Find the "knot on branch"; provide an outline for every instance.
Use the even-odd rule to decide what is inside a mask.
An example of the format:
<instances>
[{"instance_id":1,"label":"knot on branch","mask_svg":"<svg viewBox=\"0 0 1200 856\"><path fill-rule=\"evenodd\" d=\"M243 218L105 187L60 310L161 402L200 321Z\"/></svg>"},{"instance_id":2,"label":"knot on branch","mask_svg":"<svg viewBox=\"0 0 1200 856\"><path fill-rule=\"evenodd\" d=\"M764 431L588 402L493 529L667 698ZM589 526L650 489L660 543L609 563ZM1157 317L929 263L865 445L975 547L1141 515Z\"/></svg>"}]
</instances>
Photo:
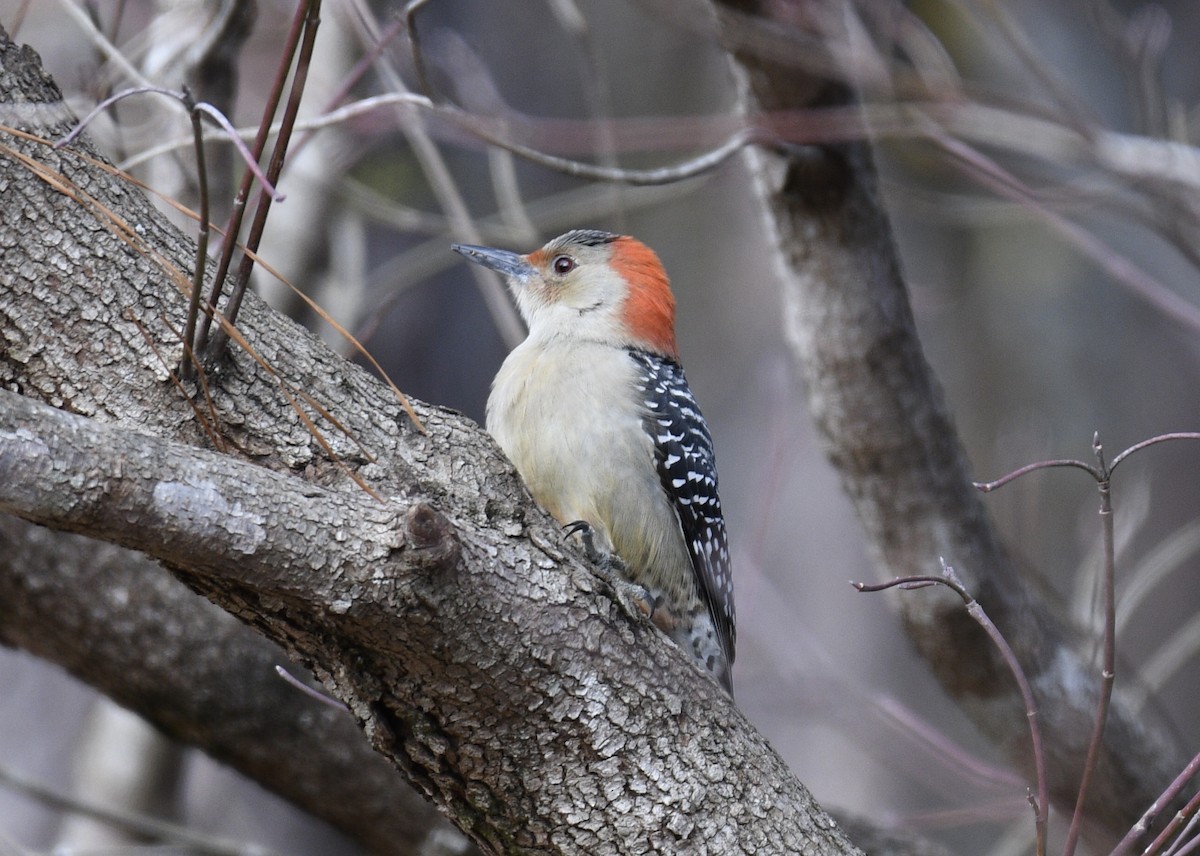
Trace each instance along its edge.
<instances>
[{"instance_id":1,"label":"knot on branch","mask_svg":"<svg viewBox=\"0 0 1200 856\"><path fill-rule=\"evenodd\" d=\"M423 566L440 569L448 570L456 564L460 554L460 546L452 524L442 513L426 502L418 502L410 508L405 517L406 537L407 544L414 552L414 560Z\"/></svg>"},{"instance_id":2,"label":"knot on branch","mask_svg":"<svg viewBox=\"0 0 1200 856\"><path fill-rule=\"evenodd\" d=\"M789 146L779 152L786 158L787 168L781 194L803 209L814 213L835 211L844 204L853 182L853 171L844 153L831 147L803 146Z\"/></svg>"}]
</instances>

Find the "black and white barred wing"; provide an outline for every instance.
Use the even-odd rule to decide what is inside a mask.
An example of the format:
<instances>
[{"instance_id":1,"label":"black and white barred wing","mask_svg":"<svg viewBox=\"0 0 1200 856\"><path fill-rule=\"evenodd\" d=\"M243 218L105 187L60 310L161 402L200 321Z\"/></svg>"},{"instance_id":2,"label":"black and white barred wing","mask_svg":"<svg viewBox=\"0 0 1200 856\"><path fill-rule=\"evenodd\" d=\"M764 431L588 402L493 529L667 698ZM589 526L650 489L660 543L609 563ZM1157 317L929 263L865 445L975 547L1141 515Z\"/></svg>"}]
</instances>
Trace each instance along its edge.
<instances>
[{"instance_id":1,"label":"black and white barred wing","mask_svg":"<svg viewBox=\"0 0 1200 856\"><path fill-rule=\"evenodd\" d=\"M642 351L630 351L642 371L643 400L649 411L648 425L655 440L657 467L661 483L677 514L703 599L717 629L722 647L730 663L734 660L736 633L733 587L726 529L719 497L714 450L709 430L692 394L681 366L669 359Z\"/></svg>"}]
</instances>

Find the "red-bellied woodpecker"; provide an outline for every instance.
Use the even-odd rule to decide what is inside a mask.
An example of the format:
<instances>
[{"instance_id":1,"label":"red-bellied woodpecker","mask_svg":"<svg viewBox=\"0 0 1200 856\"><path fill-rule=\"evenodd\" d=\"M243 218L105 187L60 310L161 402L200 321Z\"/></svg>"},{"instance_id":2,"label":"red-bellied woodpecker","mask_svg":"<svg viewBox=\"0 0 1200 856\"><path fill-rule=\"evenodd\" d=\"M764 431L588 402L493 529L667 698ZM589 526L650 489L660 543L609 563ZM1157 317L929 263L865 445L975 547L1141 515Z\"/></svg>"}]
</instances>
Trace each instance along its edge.
<instances>
[{"instance_id":1,"label":"red-bellied woodpecker","mask_svg":"<svg viewBox=\"0 0 1200 856\"><path fill-rule=\"evenodd\" d=\"M484 247L453 245L454 251L505 276L528 327L528 337L510 353L495 378L487 407L487 428L513 462L536 500L565 526L585 527L595 549L618 557L627 578L650 594L652 620L732 693L731 668L735 652L735 614L729 554L710 434L678 361L674 324L675 302L657 254L635 238L598 231L576 229L525 255Z\"/></svg>"}]
</instances>

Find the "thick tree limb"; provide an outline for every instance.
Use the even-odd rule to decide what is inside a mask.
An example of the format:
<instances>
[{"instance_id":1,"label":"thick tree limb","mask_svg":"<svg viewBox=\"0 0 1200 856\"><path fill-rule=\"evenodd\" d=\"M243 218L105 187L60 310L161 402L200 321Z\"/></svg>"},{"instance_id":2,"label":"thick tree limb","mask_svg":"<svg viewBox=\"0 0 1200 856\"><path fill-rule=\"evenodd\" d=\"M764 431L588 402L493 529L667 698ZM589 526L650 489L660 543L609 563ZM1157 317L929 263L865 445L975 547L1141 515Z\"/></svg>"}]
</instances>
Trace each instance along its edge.
<instances>
[{"instance_id":1,"label":"thick tree limb","mask_svg":"<svg viewBox=\"0 0 1200 856\"><path fill-rule=\"evenodd\" d=\"M480 845L490 851L615 853L648 847L670 853L701 845L720 853L856 852L722 692L647 622L629 617L563 541L557 525L535 507L489 439L459 415L413 402L424 426L418 430L386 388L256 301L246 300L238 327L246 344L208 377L212 406L183 401L165 369L177 359L191 242L164 223L138 192L78 154L10 135L0 151L0 179L7 203L0 209L0 386L13 391L0 399L0 469L7 474L0 510L136 547L163 560L189 585L254 626L312 668L351 709L373 744ZM0 98L11 106L9 122L47 139L63 132L58 95L31 54L1 43ZM346 477L350 468L378 498ZM228 453L204 451L218 439Z\"/></svg>"},{"instance_id":2,"label":"thick tree limb","mask_svg":"<svg viewBox=\"0 0 1200 856\"><path fill-rule=\"evenodd\" d=\"M146 556L102 542L52 531L6 515L0 517L0 641L58 664L131 710L135 710L171 737L204 750L357 839L373 853L401 856L419 853L431 833L445 834L445 820L397 776L391 764L368 746L350 716L313 701L279 679L273 667L289 663L280 649L206 600L188 591Z\"/></svg>"},{"instance_id":3,"label":"thick tree limb","mask_svg":"<svg viewBox=\"0 0 1200 856\"><path fill-rule=\"evenodd\" d=\"M1080 651L1076 631L1059 611L1039 599L1002 546L971 483L969 468L935 378L923 355L867 146L863 144L804 148L761 155L755 162L785 265L786 327L827 454L840 473L884 578L936 572L940 557L952 565L1016 650L1038 697L1053 799L1069 812L1073 808L1100 682L1099 671ZM911 637L942 683L981 728L1026 770L1032 767L1026 718L1018 690L988 640L955 599L921 591L896 598ZM851 102L845 86L809 76L782 56L757 51L763 37L785 32L830 55L810 61L838 76L838 47L850 51L844 23L855 15L852 4L776 4L752 0L720 2L754 108L769 112ZM1111 835L1125 831L1185 762L1141 716L1119 702L1113 707L1106 734L1106 751L1089 805L1094 821Z\"/></svg>"}]
</instances>

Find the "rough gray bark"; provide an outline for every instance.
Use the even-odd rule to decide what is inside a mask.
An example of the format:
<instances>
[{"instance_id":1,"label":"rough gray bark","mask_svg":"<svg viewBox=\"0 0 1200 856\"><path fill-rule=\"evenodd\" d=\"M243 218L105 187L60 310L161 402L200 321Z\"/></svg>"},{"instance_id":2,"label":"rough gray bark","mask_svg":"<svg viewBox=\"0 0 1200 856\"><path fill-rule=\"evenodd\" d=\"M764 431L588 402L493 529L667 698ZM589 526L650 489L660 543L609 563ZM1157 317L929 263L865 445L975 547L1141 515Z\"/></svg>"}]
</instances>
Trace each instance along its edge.
<instances>
[{"instance_id":1,"label":"rough gray bark","mask_svg":"<svg viewBox=\"0 0 1200 856\"><path fill-rule=\"evenodd\" d=\"M278 647L210 602L188 590L145 555L109 544L40 527L7 515L0 515L0 642L58 664L180 742L196 746L356 838L371 852L401 856L418 853L432 831L446 832L446 820L399 778L391 764L367 745L351 717L306 696L276 677L276 664L295 669Z\"/></svg>"},{"instance_id":2,"label":"rough gray bark","mask_svg":"<svg viewBox=\"0 0 1200 856\"><path fill-rule=\"evenodd\" d=\"M830 458L855 506L882 578L939 573L939 558L951 564L1015 649L1038 696L1053 801L1069 813L1073 810L1100 684L1099 670L1081 650L1077 632L1061 611L1039 599L1001 544L984 509L937 381L923 354L866 143L759 153L755 165L785 266L785 324L806 389L808 404ZM851 103L850 92L838 79L838 50L853 51L843 18L856 14L849 4L783 4L753 0L730 0L718 4L756 114ZM895 596L911 638L948 692L1020 768L1033 769L1026 716L1017 686L980 628L953 595L924 590ZM1121 836L1187 761L1147 722L1117 697L1108 722L1105 751L1088 807L1096 828ZM828 79L811 76L796 65L800 55L806 68L828 69Z\"/></svg>"},{"instance_id":3,"label":"rough gray bark","mask_svg":"<svg viewBox=\"0 0 1200 856\"><path fill-rule=\"evenodd\" d=\"M455 413L413 402L422 425L416 426L387 388L251 298L244 304L238 327L246 342L207 375L211 403L195 389L189 402L168 379L177 356L193 242L169 227L134 187L98 167L85 143L57 153L40 141L6 134L0 154L0 388L0 509L32 521L143 550L171 568L180 580L254 627L314 670L351 709L373 746L483 848L491 852L590 853L676 852L833 854L857 852L723 693L647 622L627 615L606 588L565 545L557 525L536 507L486 435ZM8 125L51 140L69 127L56 91L31 53L5 42L0 43L0 91ZM374 497L347 476L351 470L370 487ZM334 413L344 433L321 414Z\"/></svg>"}]
</instances>

